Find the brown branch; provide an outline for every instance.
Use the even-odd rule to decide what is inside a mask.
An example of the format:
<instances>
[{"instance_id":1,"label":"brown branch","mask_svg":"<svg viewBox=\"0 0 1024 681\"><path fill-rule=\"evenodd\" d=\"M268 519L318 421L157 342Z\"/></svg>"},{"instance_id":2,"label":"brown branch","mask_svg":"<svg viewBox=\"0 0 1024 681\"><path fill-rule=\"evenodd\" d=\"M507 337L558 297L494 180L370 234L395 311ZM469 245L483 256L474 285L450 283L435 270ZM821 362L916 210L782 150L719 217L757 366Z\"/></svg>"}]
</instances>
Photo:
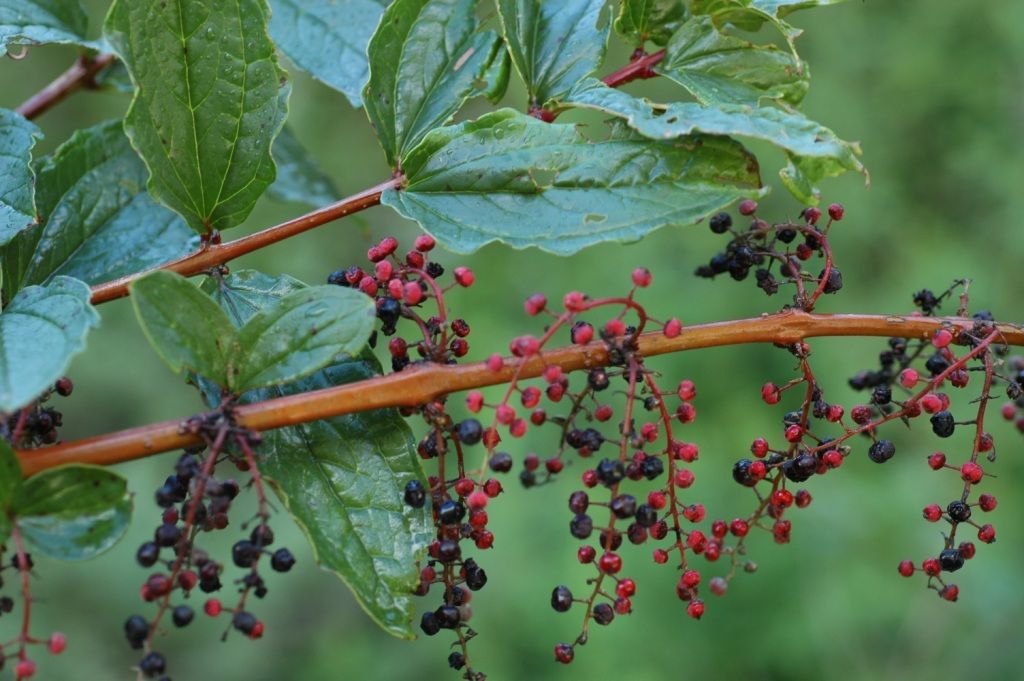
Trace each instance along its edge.
<instances>
[{"instance_id":1,"label":"brown branch","mask_svg":"<svg viewBox=\"0 0 1024 681\"><path fill-rule=\"evenodd\" d=\"M49 84L18 107L16 111L27 119L34 119L60 102L69 95L83 87L89 87L94 85L94 79L97 74L112 64L116 59L113 54L101 54L94 57L82 56L66 71Z\"/></svg>"},{"instance_id":2,"label":"brown branch","mask_svg":"<svg viewBox=\"0 0 1024 681\"><path fill-rule=\"evenodd\" d=\"M570 346L551 350L520 365L518 360L508 359L500 371L490 371L483 362L460 366L422 365L382 377L237 407L235 414L239 427L261 431L380 408L422 405L442 395L508 382L514 379L540 376L546 364L556 364L568 371L607 365L608 358L604 343L596 342L586 346ZM680 336L670 339L658 331L639 336L639 352L646 357L695 349L751 343L793 344L807 338L837 336L928 338L939 328L949 328L955 335L973 328L973 319L843 314L821 315L793 310L761 317L697 325L686 328ZM200 443L200 437L186 433L177 419L35 450L17 452L26 476L53 467L69 463L114 464ZM1024 327L1002 323L998 328L1001 342L1011 345L1024 345Z\"/></svg>"},{"instance_id":3,"label":"brown branch","mask_svg":"<svg viewBox=\"0 0 1024 681\"><path fill-rule=\"evenodd\" d=\"M92 287L92 304L99 304L126 296L131 283L149 272L159 269L172 271L187 276L200 274L241 256L338 219L361 211L379 204L383 191L400 186L404 178L398 177L327 206L247 236L222 244L209 244L190 254L147 271L140 272Z\"/></svg>"}]
</instances>

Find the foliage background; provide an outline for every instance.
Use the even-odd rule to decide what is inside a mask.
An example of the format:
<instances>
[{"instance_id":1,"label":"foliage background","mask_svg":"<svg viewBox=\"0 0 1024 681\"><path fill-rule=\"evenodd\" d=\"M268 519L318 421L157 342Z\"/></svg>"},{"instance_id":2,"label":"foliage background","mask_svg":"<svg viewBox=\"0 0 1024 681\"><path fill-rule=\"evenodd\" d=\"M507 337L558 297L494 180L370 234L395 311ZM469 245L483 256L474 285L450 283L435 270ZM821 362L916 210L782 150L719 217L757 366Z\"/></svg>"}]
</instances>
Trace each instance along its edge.
<instances>
[{"instance_id":1,"label":"foliage background","mask_svg":"<svg viewBox=\"0 0 1024 681\"><path fill-rule=\"evenodd\" d=\"M580 587L587 573L576 566L564 500L579 478L571 468L559 484L524 492L512 481L492 513L497 548L481 558L491 582L476 598L474 656L493 679L607 677L616 672L638 681L681 675L722 679L849 679L1021 678L1024 669L1018 650L1024 602L1018 579L1024 528L1021 496L1010 489L1024 473L1019 436L1000 422L994 428L1001 456L988 489L1001 500L994 519L1000 537L957 576L962 600L953 606L895 573L898 559L926 557L940 545L937 529L919 518L925 503L948 501L958 490L953 478L929 472L923 459L937 444L924 427L914 436L897 433L898 458L882 469L858 455L838 474L810 481L815 503L796 517L792 544L778 548L765 537L751 544L760 572L736 578L726 599L713 598L703 622L692 622L673 596L674 576L648 559L649 548L626 550L627 570L640 583L634 613L595 633L570 668L551 662L551 646L576 634L579 617L553 613L547 602L557 583ZM1006 321L1023 321L1020 217L1024 212L1024 162L1017 145L1024 128L1024 6L1019 3L964 3L951 0L903 0L896 2L853 2L797 15L796 23L808 30L799 45L815 76L805 110L844 137L861 141L873 182L868 191L854 175L826 184L826 199L844 202L848 216L833 236L847 286L822 311L909 312L911 293L921 287L944 288L954 276L973 277L972 299ZM269 624L263 641L218 640L220 631L203 619L163 643L174 679L330 679L457 678L445 668L447 637L411 643L393 639L374 628L339 582L316 569L301 534L280 514L274 529L300 560L292 574L271 577L271 595L255 609ZM520 301L539 287L554 297L571 288L602 294L622 291L634 264L644 264L655 272L655 285L646 299L654 313L699 322L757 314L781 304L746 284L697 280L689 273L720 244L706 229L664 230L636 245L595 247L569 259L492 247L466 258L442 257L447 265L468 264L478 272L478 284L450 301L472 324L473 359L532 329ZM119 633L124 618L142 607L136 588L146 575L132 560L135 548L159 520L150 496L174 463L170 455L123 466L138 500L133 531L114 551L79 568L38 561L39 631L57 628L69 634L69 653L45 662L44 678L123 679L136 659ZM761 382L789 376L787 356L766 347L711 349L657 363L671 377L691 376L697 382L699 419L685 435L702 445L695 493L713 516L731 517L749 510L750 498L729 479L730 467L758 434L775 435L783 410L763 408L757 397ZM76 394L63 405L68 438L189 414L200 406L195 394L171 376L145 343L126 300L102 306L103 324L72 368ZM382 180L388 173L364 116L336 94L293 70L290 124L346 195ZM319 281L339 266L360 262L370 241L392 233L409 240L414 231L386 209L376 209L234 263ZM128 98L111 93L83 93L39 119L46 136L36 152L51 150L77 128L123 114ZM74 52L49 46L31 51L26 60L0 62L1 103L13 107L66 67ZM874 364L880 341L816 341L814 361L833 400L853 404L844 377ZM264 199L235 237L305 210ZM765 216L795 215L800 210L779 187L765 203ZM758 149L769 183L782 160L769 149ZM630 85L635 92L674 93L667 82ZM626 61L627 53L612 49L605 72ZM546 445L543 439L523 441L521 454ZM106 3L90 1L96 27ZM523 94L513 86L507 102L520 107ZM14 622L0 621L0 641L8 638Z\"/></svg>"}]
</instances>

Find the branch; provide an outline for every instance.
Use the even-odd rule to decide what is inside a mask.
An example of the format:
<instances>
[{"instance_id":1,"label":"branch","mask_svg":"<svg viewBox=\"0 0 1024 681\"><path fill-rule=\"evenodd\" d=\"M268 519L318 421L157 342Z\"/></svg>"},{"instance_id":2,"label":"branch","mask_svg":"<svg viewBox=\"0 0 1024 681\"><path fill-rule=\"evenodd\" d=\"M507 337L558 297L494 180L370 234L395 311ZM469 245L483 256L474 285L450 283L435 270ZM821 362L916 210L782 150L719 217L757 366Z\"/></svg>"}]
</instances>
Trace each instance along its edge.
<instances>
[{"instance_id":1,"label":"branch","mask_svg":"<svg viewBox=\"0 0 1024 681\"><path fill-rule=\"evenodd\" d=\"M501 371L491 371L482 362L460 366L420 365L396 373L350 384L239 406L234 412L239 427L262 431L381 408L419 406L443 395L509 382L516 376L523 379L539 376L547 365L559 365L565 372L607 365L609 359L603 342L558 348L520 364L517 359L506 359ZM754 343L792 344L807 338L837 336L929 338L940 328L948 328L956 335L973 328L974 319L843 314L821 315L792 310L760 317L690 326L674 339L655 331L639 337L639 352L646 357L702 348ZM70 442L39 450L22 450L17 452L25 475L68 463L110 465L201 443L201 438L183 431L182 421L174 420ZM1024 346L1024 327L999 323L1000 343Z\"/></svg>"},{"instance_id":2,"label":"branch","mask_svg":"<svg viewBox=\"0 0 1024 681\"><path fill-rule=\"evenodd\" d=\"M34 119L82 87L89 87L93 85L95 76L114 62L116 57L112 54L101 54L94 57L82 56L66 71L44 88L17 107L16 111L27 119Z\"/></svg>"},{"instance_id":3,"label":"branch","mask_svg":"<svg viewBox=\"0 0 1024 681\"><path fill-rule=\"evenodd\" d=\"M185 276L200 274L241 256L341 218L378 205L382 194L386 189L399 187L405 178L398 177L327 206L236 240L221 244L209 244L190 254L152 269L136 273L92 287L92 304L99 304L123 297L128 295L128 287L134 281L148 273L157 270L169 270Z\"/></svg>"},{"instance_id":4,"label":"branch","mask_svg":"<svg viewBox=\"0 0 1024 681\"><path fill-rule=\"evenodd\" d=\"M614 88L619 87L634 80L652 78L658 75L652 68L665 57L667 51L663 49L650 55L647 55L633 61L626 66L610 74L601 80L608 86Z\"/></svg>"}]
</instances>

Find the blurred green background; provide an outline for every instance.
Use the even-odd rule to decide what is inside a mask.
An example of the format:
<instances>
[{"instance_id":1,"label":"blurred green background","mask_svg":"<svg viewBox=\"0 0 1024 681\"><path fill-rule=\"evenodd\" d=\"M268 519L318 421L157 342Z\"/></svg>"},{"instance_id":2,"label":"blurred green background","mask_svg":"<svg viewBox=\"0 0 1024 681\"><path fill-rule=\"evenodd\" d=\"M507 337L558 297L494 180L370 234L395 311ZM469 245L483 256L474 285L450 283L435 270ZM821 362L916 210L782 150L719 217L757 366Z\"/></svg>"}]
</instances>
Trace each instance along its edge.
<instances>
[{"instance_id":1,"label":"blurred green background","mask_svg":"<svg viewBox=\"0 0 1024 681\"><path fill-rule=\"evenodd\" d=\"M839 473L809 481L816 502L794 516L793 542L782 548L761 537L750 544L760 572L736 578L726 598L712 598L703 621L691 621L673 594L675 575L649 561L649 548L624 548L628 571L640 583L634 613L596 631L569 668L552 663L551 647L578 632L578 614L558 615L548 605L551 587L562 582L579 589L588 573L576 566L565 501L581 467L556 484L524 492L512 479L492 511L496 548L479 558L491 580L474 601L474 661L494 679L560 678L865 679L1024 679L1020 647L1024 594L1018 582L1024 537L1020 495L1008 491L1024 474L1019 435L993 418L1001 458L985 488L1001 500L994 518L1000 537L956 576L961 602L944 603L919 580L902 580L894 570L899 559L933 556L942 539L919 515L926 502L948 503L960 487L951 475L931 473L923 459L937 444L924 427L914 435L893 430L900 454L883 469L856 455ZM862 142L872 188L855 175L827 183L825 200L845 203L847 215L832 237L847 286L822 311L909 312L913 290L944 287L955 277L971 277L973 303L1008 321L1022 321L1024 178L1024 3L902 0L895 2L851 2L794 16L807 33L798 43L815 76L805 110L846 138ZM204 620L160 642L175 680L458 678L445 666L449 637L409 642L389 638L370 623L338 580L316 568L299 532L281 515L274 528L300 560L292 574L270 577L271 594L255 611L268 622L263 641L219 640L220 629ZM510 336L539 330L522 314L521 299L539 289L555 297L572 288L605 295L625 290L631 268L641 263L655 272L655 286L645 298L655 316L679 315L687 324L752 315L781 306L748 283L697 280L690 272L714 253L721 240L702 228L662 230L641 243L594 248L567 259L491 246L469 257L440 254L445 265L468 264L478 273L478 286L452 296L449 303L473 325L471 360L503 347ZM71 641L65 656L43 661L41 679L129 679L136 658L119 633L125 616L143 609L136 590L147 573L134 564L133 553L159 519L150 494L173 466L174 454L121 466L137 496L137 518L129 537L104 557L76 567L39 560L37 631L64 630ZM752 499L729 479L732 464L758 435L776 437L783 408L767 409L757 399L762 381L788 379L792 361L769 346L705 350L655 362L669 377L696 380L699 419L682 434L702 446L695 497L707 504L710 518L746 514ZM147 346L125 300L102 306L103 327L91 336L89 350L74 362L75 395L64 403L67 439L184 415L200 409L198 397L174 379ZM340 96L294 70L290 125L346 195L388 176L366 119ZM389 233L409 241L415 231L385 208L378 208L234 263L318 282L338 266L362 262L367 244ZM882 340L815 341L813 361L832 400L854 404L844 378L875 363ZM82 93L40 118L45 153L81 127L122 114L128 100L115 93ZM31 50L25 60L0 62L0 104L13 107L66 67L74 52L49 46ZM774 178L782 159L767 148L760 157L765 180L776 186L762 214L777 219L800 211ZM235 237L299 213L305 208L263 200ZM631 90L669 98L674 91L668 83L631 84ZM612 49L605 72L624 62L627 51ZM14 622L0 619L0 641L12 637ZM953 456L967 445L959 439L942 443ZM516 454L525 453L546 443L527 439ZM513 87L507 102L521 107L522 92ZM104 2L90 2L98 28Z\"/></svg>"}]
</instances>

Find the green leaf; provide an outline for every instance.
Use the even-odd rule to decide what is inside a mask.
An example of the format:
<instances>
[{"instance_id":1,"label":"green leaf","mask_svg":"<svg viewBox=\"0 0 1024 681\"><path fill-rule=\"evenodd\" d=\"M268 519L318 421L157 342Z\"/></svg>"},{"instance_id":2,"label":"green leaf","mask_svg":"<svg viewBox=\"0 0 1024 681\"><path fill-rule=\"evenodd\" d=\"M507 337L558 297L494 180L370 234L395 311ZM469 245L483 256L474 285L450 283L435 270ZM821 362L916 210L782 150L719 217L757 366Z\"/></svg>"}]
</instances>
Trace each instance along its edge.
<instances>
[{"instance_id":1,"label":"green leaf","mask_svg":"<svg viewBox=\"0 0 1024 681\"><path fill-rule=\"evenodd\" d=\"M0 108L0 246L5 245L20 232L36 223L36 211L34 195L34 175L31 165L33 146L42 136L38 128L14 111Z\"/></svg>"},{"instance_id":2,"label":"green leaf","mask_svg":"<svg viewBox=\"0 0 1024 681\"><path fill-rule=\"evenodd\" d=\"M594 244L609 241L633 241L660 227L693 223L742 197L761 195L756 160L739 144L726 138L692 136L665 142L652 141L617 125L607 139L590 142L575 126L546 123L505 108L474 121L435 131L410 155L406 169L408 183L402 190L386 190L381 201L416 222L454 251L465 253L497 240L517 248L533 246L564 256Z\"/></svg>"},{"instance_id":3,"label":"green leaf","mask_svg":"<svg viewBox=\"0 0 1024 681\"><path fill-rule=\"evenodd\" d=\"M125 534L131 517L132 503L124 476L98 466L70 465L48 470L31 477L19 488L11 510L18 528L37 550L51 557L63 560L81 560L90 558L110 548Z\"/></svg>"},{"instance_id":4,"label":"green leaf","mask_svg":"<svg viewBox=\"0 0 1024 681\"><path fill-rule=\"evenodd\" d=\"M152 347L175 373L194 372L223 386L228 386L229 362L237 353L234 327L217 304L182 276L168 271L156 271L134 282L131 286L131 300L141 327Z\"/></svg>"},{"instance_id":5,"label":"green leaf","mask_svg":"<svg viewBox=\"0 0 1024 681\"><path fill-rule=\"evenodd\" d=\"M394 409L381 409L266 432L260 450L264 455L260 470L270 480L278 496L310 540L319 564L343 580L369 615L390 634L411 639L414 605L411 594L418 581L417 560L421 557L430 537L429 510L412 508L402 502L404 486L412 479L423 480L410 429ZM273 278L254 271L241 271L221 280L208 279L203 286L222 304L239 327L262 308L304 286L290 277ZM253 392L243 396L247 402L328 387L379 375L380 368L370 353L356 359L346 359L295 384Z\"/></svg>"},{"instance_id":6,"label":"green leaf","mask_svg":"<svg viewBox=\"0 0 1024 681\"><path fill-rule=\"evenodd\" d=\"M496 104L505 96L510 81L511 67L511 57L502 40L497 43L498 52L483 78L487 84L484 94L491 103Z\"/></svg>"},{"instance_id":7,"label":"green leaf","mask_svg":"<svg viewBox=\"0 0 1024 681\"><path fill-rule=\"evenodd\" d=\"M687 8L683 0L622 0L619 14L614 25L616 32L637 46L642 46L648 41L663 46L687 17Z\"/></svg>"},{"instance_id":8,"label":"green leaf","mask_svg":"<svg viewBox=\"0 0 1024 681\"><path fill-rule=\"evenodd\" d=\"M47 282L60 274L94 284L146 269L187 253L192 233L178 216L153 201L145 190L146 171L123 132L118 120L78 131L51 156L44 159L38 169L37 202L43 225L21 233L4 254L5 293L9 295L23 286Z\"/></svg>"},{"instance_id":9,"label":"green leaf","mask_svg":"<svg viewBox=\"0 0 1024 681\"><path fill-rule=\"evenodd\" d=\"M294 381L323 368L339 355L356 356L366 344L373 330L376 312L373 300L359 290L324 285L302 289L269 304L253 315L237 334L237 341L240 351L234 375L229 375L229 386L237 392Z\"/></svg>"},{"instance_id":10,"label":"green leaf","mask_svg":"<svg viewBox=\"0 0 1024 681\"><path fill-rule=\"evenodd\" d=\"M680 84L703 104L744 104L757 105L762 98L779 98L796 105L804 98L809 85L808 69L806 65L791 54L770 45L761 46L721 33L707 16L698 16L687 21L668 43L665 57L656 67L657 72Z\"/></svg>"},{"instance_id":11,"label":"green leaf","mask_svg":"<svg viewBox=\"0 0 1024 681\"><path fill-rule=\"evenodd\" d=\"M10 413L34 400L65 373L73 356L84 350L86 336L90 328L99 325L99 316L90 304L90 290L83 282L66 277L56 277L44 286L33 286L22 289L0 314L0 412Z\"/></svg>"},{"instance_id":12,"label":"green leaf","mask_svg":"<svg viewBox=\"0 0 1024 681\"><path fill-rule=\"evenodd\" d=\"M19 461L9 443L4 439L0 437L0 545L4 544L11 532L10 514L6 512L22 484L22 472Z\"/></svg>"},{"instance_id":13,"label":"green leaf","mask_svg":"<svg viewBox=\"0 0 1024 681\"><path fill-rule=\"evenodd\" d=\"M367 46L389 0L270 0L273 9L270 25L270 33L277 46L297 65L325 84L343 93L355 108L362 106L361 94L369 76Z\"/></svg>"},{"instance_id":14,"label":"green leaf","mask_svg":"<svg viewBox=\"0 0 1024 681\"><path fill-rule=\"evenodd\" d=\"M792 51L796 55L794 40L803 32L782 19L796 10L836 4L846 0L692 0L691 9L694 14L710 15L718 26L731 25L741 30L752 32L758 31L766 23L772 23L786 38Z\"/></svg>"},{"instance_id":15,"label":"green leaf","mask_svg":"<svg viewBox=\"0 0 1024 681\"><path fill-rule=\"evenodd\" d=\"M597 69L604 57L609 26L599 27L605 0L496 0L505 39L514 65L526 85L531 106L539 106L568 92L577 82Z\"/></svg>"},{"instance_id":16,"label":"green leaf","mask_svg":"<svg viewBox=\"0 0 1024 681\"><path fill-rule=\"evenodd\" d=\"M267 32L268 9L265 0L162 0L115 0L104 27L109 41L128 68L136 88L125 122L125 130L150 171L149 194L182 215L191 228L201 233L229 228L244 220L261 194L276 178L270 146L286 118L289 87Z\"/></svg>"},{"instance_id":17,"label":"green leaf","mask_svg":"<svg viewBox=\"0 0 1024 681\"><path fill-rule=\"evenodd\" d=\"M31 45L51 43L73 44L91 48L99 47L96 42L86 40L85 36L88 22L87 16L78 0L0 0L0 57L9 54L11 45Z\"/></svg>"},{"instance_id":18,"label":"green leaf","mask_svg":"<svg viewBox=\"0 0 1024 681\"><path fill-rule=\"evenodd\" d=\"M419 143L428 132L447 123L469 97L478 93L481 78L494 57L497 37L493 31L480 31L474 14L475 0L396 0L387 9L369 45L370 77L364 93L364 104L391 167L400 168L409 151Z\"/></svg>"},{"instance_id":19,"label":"green leaf","mask_svg":"<svg viewBox=\"0 0 1024 681\"><path fill-rule=\"evenodd\" d=\"M268 189L268 194L280 200L301 203L318 207L338 201L341 195L331 180L310 156L308 152L295 137L287 125L275 140L273 148L274 159L277 165L277 178Z\"/></svg>"},{"instance_id":20,"label":"green leaf","mask_svg":"<svg viewBox=\"0 0 1024 681\"><path fill-rule=\"evenodd\" d=\"M688 136L696 132L718 135L735 135L762 140L778 146L794 158L808 160L798 162L796 167L782 172L786 186L801 200L815 202L812 184L823 178L850 170L865 172L858 158L861 150L854 144L841 140L830 130L796 112L787 112L774 107L752 107L726 104L708 107L693 103L653 104L607 86L594 78L581 83L569 94L564 103L597 110L622 118L629 127L652 139L665 140ZM803 177L803 185L799 184L799 177Z\"/></svg>"}]
</instances>

